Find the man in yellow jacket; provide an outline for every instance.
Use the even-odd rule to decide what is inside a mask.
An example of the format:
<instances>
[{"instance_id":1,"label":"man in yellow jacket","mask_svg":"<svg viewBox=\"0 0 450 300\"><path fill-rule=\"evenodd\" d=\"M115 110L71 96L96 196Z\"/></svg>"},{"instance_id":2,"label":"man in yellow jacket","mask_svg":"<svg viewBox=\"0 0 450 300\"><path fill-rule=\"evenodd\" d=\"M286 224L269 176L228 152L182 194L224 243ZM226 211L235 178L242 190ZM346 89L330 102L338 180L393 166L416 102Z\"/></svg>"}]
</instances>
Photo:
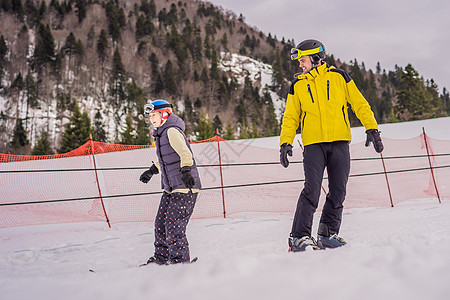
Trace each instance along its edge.
<instances>
[{"instance_id":1,"label":"man in yellow jacket","mask_svg":"<svg viewBox=\"0 0 450 300\"><path fill-rule=\"evenodd\" d=\"M302 73L296 77L291 86L287 99L280 137L280 162L284 167L288 167L289 163L287 156L292 156L292 144L297 130L300 126L302 140L304 145L303 160L305 179L304 187L299 197L289 241L290 250L294 252L303 251L309 247L316 248L335 248L346 244L345 240L338 236L342 217L343 205L350 168L349 142L351 141L351 133L348 115L348 102L366 129L367 138L366 147L372 142L376 151L381 153L383 146L376 121L369 104L360 92L351 78L345 71L328 65L322 61L325 57L325 47L320 41L310 39L302 42L291 50L291 60L298 60ZM325 167L327 168L329 188L319 224L317 242L311 235L313 216L318 206L323 175Z\"/></svg>"}]
</instances>

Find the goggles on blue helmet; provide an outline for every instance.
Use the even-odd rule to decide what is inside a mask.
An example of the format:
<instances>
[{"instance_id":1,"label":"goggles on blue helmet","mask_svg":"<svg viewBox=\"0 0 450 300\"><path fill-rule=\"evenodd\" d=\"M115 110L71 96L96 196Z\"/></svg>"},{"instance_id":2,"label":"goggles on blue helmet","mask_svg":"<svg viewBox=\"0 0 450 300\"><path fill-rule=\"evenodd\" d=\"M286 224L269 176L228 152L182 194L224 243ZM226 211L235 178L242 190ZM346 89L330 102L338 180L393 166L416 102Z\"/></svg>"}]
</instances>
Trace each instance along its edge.
<instances>
[{"instance_id":1,"label":"goggles on blue helmet","mask_svg":"<svg viewBox=\"0 0 450 300\"><path fill-rule=\"evenodd\" d=\"M144 105L144 114L148 115L153 112L156 111L160 111L164 109L165 108L171 108L173 107L172 104L171 104L164 100L155 100L154 102L148 103Z\"/></svg>"}]
</instances>

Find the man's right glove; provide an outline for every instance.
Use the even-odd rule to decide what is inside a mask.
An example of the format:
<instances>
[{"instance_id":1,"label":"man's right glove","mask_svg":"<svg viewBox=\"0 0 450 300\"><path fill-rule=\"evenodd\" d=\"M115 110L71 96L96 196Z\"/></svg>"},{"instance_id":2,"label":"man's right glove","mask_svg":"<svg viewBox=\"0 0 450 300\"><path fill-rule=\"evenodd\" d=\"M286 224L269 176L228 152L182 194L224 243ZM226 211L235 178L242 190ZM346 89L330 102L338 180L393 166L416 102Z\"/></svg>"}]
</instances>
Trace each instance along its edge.
<instances>
[{"instance_id":1,"label":"man's right glove","mask_svg":"<svg viewBox=\"0 0 450 300\"><path fill-rule=\"evenodd\" d=\"M155 164L153 163L151 167L149 169L142 173L139 179L140 181L144 183L148 183L152 177L154 175L159 173L159 171Z\"/></svg>"},{"instance_id":2,"label":"man's right glove","mask_svg":"<svg viewBox=\"0 0 450 300\"><path fill-rule=\"evenodd\" d=\"M291 156L293 155L292 150L292 145L285 143L284 142L281 146L280 151L280 162L283 167L287 168L289 164L289 159L288 161L287 155Z\"/></svg>"},{"instance_id":3,"label":"man's right glove","mask_svg":"<svg viewBox=\"0 0 450 300\"><path fill-rule=\"evenodd\" d=\"M369 143L373 143L374 147L376 152L380 153L382 152L384 148L381 137L380 136L380 132L376 129L370 129L366 131L367 137L365 144L366 148L367 147L371 144Z\"/></svg>"}]
</instances>

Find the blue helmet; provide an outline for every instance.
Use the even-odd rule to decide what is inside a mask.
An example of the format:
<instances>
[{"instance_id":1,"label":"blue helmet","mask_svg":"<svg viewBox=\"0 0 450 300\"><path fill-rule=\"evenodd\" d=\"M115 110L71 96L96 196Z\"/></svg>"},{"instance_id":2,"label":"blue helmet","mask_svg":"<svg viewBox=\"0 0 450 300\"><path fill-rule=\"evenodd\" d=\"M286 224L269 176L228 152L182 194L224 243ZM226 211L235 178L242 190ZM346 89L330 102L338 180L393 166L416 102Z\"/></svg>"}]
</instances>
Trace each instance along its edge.
<instances>
[{"instance_id":1,"label":"blue helmet","mask_svg":"<svg viewBox=\"0 0 450 300\"><path fill-rule=\"evenodd\" d=\"M172 112L172 104L171 104L165 100L160 99L152 101L150 100L149 99L149 103L145 104L144 107L144 114L148 116L151 112L156 111L160 112L163 120L167 119Z\"/></svg>"}]
</instances>

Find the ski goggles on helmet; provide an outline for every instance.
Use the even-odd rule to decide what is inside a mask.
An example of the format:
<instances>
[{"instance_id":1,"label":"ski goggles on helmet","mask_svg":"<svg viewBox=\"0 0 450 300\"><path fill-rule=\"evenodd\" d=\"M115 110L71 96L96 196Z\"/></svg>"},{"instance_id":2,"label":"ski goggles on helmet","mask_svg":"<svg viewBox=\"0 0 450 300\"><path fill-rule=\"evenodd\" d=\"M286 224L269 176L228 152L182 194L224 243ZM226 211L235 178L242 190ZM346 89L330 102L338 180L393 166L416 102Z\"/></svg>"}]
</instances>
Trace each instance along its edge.
<instances>
[{"instance_id":1,"label":"ski goggles on helmet","mask_svg":"<svg viewBox=\"0 0 450 300\"><path fill-rule=\"evenodd\" d=\"M324 50L324 48L322 44L321 46L320 46L316 48L305 50L301 50L296 48L292 48L290 58L291 56L291 60L296 60L305 55L310 55L318 53Z\"/></svg>"},{"instance_id":2,"label":"ski goggles on helmet","mask_svg":"<svg viewBox=\"0 0 450 300\"><path fill-rule=\"evenodd\" d=\"M153 112L156 111L162 110L164 108L170 108L174 107L172 105L168 103L164 103L155 105L152 103L148 103L144 105L144 114L148 115Z\"/></svg>"}]
</instances>

